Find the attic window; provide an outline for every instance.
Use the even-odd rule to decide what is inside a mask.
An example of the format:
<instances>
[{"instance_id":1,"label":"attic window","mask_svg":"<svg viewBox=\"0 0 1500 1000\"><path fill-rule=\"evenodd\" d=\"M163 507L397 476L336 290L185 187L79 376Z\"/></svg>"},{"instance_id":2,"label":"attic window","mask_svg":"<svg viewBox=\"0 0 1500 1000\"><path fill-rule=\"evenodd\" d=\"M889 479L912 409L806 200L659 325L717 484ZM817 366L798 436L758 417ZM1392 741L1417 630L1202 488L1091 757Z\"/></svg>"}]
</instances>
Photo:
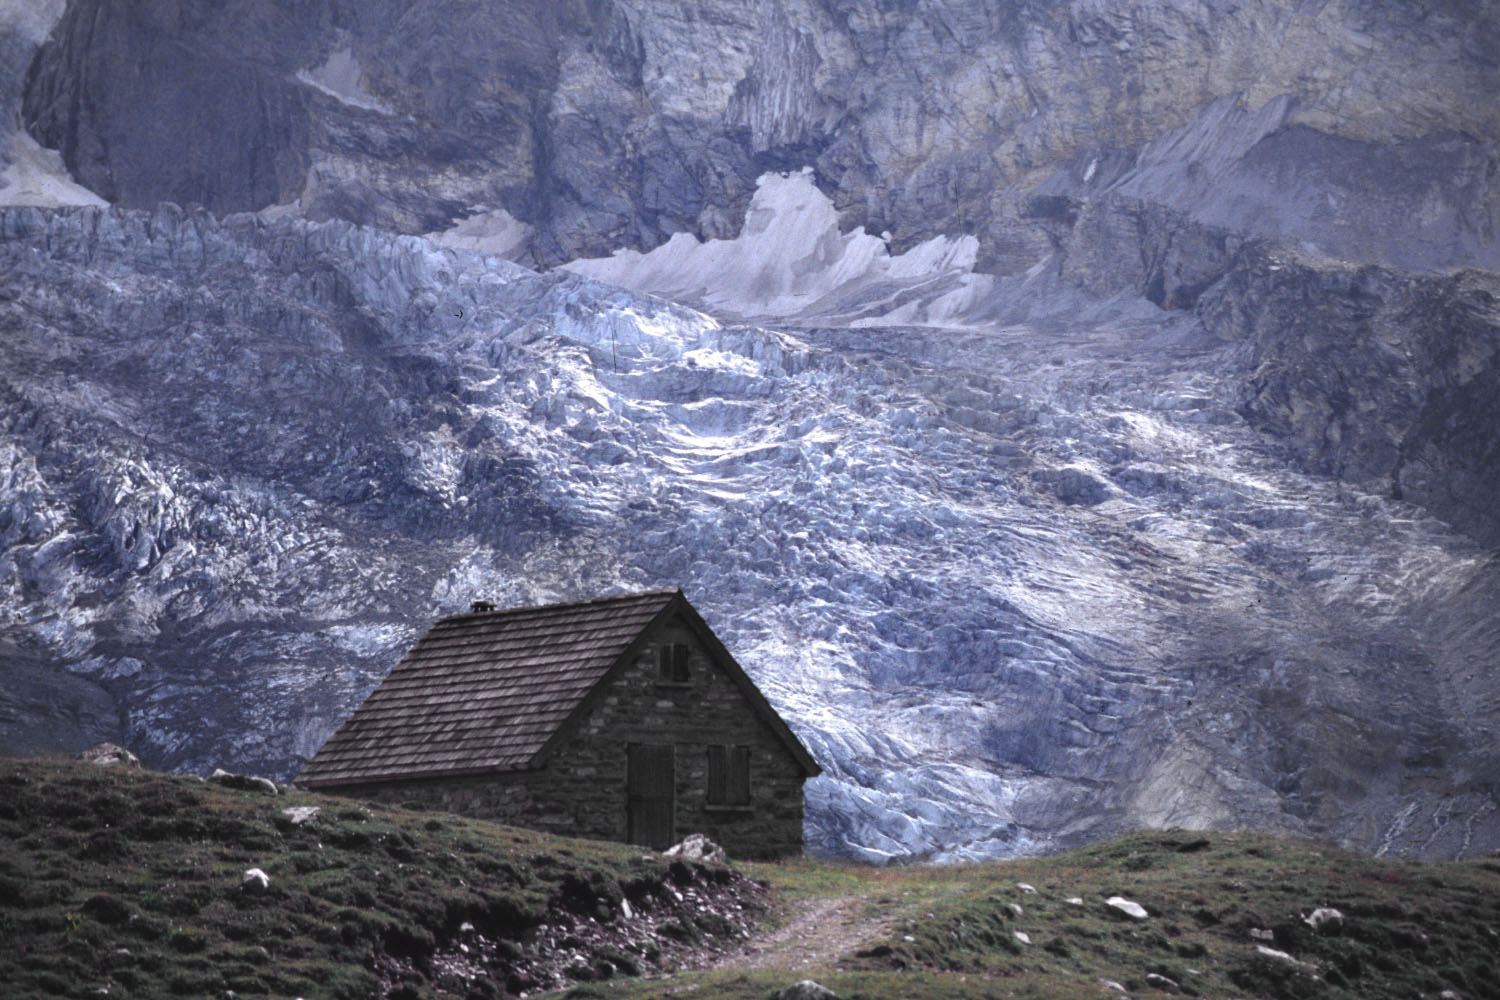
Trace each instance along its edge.
<instances>
[{"instance_id":1,"label":"attic window","mask_svg":"<svg viewBox=\"0 0 1500 1000\"><path fill-rule=\"evenodd\" d=\"M708 746L707 804L711 806L748 806L750 801L749 776L750 747L746 746Z\"/></svg>"},{"instance_id":2,"label":"attic window","mask_svg":"<svg viewBox=\"0 0 1500 1000\"><path fill-rule=\"evenodd\" d=\"M658 678L659 682L683 684L690 681L689 648L686 644L668 643L658 647Z\"/></svg>"}]
</instances>

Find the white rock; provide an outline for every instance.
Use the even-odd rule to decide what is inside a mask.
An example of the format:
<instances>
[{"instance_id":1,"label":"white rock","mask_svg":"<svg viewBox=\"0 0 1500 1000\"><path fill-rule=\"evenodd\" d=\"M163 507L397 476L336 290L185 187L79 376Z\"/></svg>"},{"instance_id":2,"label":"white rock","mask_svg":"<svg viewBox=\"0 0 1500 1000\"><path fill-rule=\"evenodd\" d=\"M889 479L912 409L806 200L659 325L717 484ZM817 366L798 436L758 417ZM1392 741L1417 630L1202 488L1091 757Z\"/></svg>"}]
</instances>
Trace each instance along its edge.
<instances>
[{"instance_id":1,"label":"white rock","mask_svg":"<svg viewBox=\"0 0 1500 1000\"><path fill-rule=\"evenodd\" d=\"M1162 992L1171 993L1176 993L1180 991L1180 986L1176 981L1157 973L1147 973L1145 977L1147 984Z\"/></svg>"},{"instance_id":2,"label":"white rock","mask_svg":"<svg viewBox=\"0 0 1500 1000\"><path fill-rule=\"evenodd\" d=\"M1136 919L1146 919L1149 914L1143 906L1135 902L1120 896L1113 896L1106 900L1106 905L1121 913Z\"/></svg>"},{"instance_id":3,"label":"white rock","mask_svg":"<svg viewBox=\"0 0 1500 1000\"><path fill-rule=\"evenodd\" d=\"M103 742L79 754L79 759L98 766L117 766L130 769L139 769L141 765L138 757L129 751L115 744Z\"/></svg>"},{"instance_id":4,"label":"white rock","mask_svg":"<svg viewBox=\"0 0 1500 1000\"><path fill-rule=\"evenodd\" d=\"M296 826L301 826L316 819L320 812L320 807L314 806L297 806L283 809L282 813L289 818L292 824Z\"/></svg>"},{"instance_id":5,"label":"white rock","mask_svg":"<svg viewBox=\"0 0 1500 1000\"><path fill-rule=\"evenodd\" d=\"M1263 945L1257 945L1256 948L1257 953L1265 957L1299 966L1307 965L1286 952Z\"/></svg>"},{"instance_id":6,"label":"white rock","mask_svg":"<svg viewBox=\"0 0 1500 1000\"><path fill-rule=\"evenodd\" d=\"M1022 944L1029 945L1032 943L1028 934L1018 930L1013 932L1013 935L1016 940Z\"/></svg>"},{"instance_id":7,"label":"white rock","mask_svg":"<svg viewBox=\"0 0 1500 1000\"><path fill-rule=\"evenodd\" d=\"M1017 882L1016 887L1025 894L1035 894L1039 891L1035 887L1025 882Z\"/></svg>"},{"instance_id":8,"label":"white rock","mask_svg":"<svg viewBox=\"0 0 1500 1000\"><path fill-rule=\"evenodd\" d=\"M1341 930L1344 918L1342 913L1338 909L1329 907L1319 907L1303 919L1309 926L1320 933L1330 933Z\"/></svg>"},{"instance_id":9,"label":"white rock","mask_svg":"<svg viewBox=\"0 0 1500 1000\"><path fill-rule=\"evenodd\" d=\"M1068 897L1065 901L1068 905L1080 906L1084 905L1084 900L1080 897Z\"/></svg>"},{"instance_id":10,"label":"white rock","mask_svg":"<svg viewBox=\"0 0 1500 1000\"><path fill-rule=\"evenodd\" d=\"M225 787L242 790L263 792L272 795L280 794L274 781L263 777L245 775L230 772L216 767L207 780Z\"/></svg>"},{"instance_id":11,"label":"white rock","mask_svg":"<svg viewBox=\"0 0 1500 1000\"><path fill-rule=\"evenodd\" d=\"M1024 914L1024 909L1017 903L1012 902L1007 904L1008 908L1014 916L1019 917Z\"/></svg>"},{"instance_id":12,"label":"white rock","mask_svg":"<svg viewBox=\"0 0 1500 1000\"><path fill-rule=\"evenodd\" d=\"M774 995L776 1000L837 1000L837 996L833 991L810 979L805 979L782 989Z\"/></svg>"},{"instance_id":13,"label":"white rock","mask_svg":"<svg viewBox=\"0 0 1500 1000\"><path fill-rule=\"evenodd\" d=\"M667 856L721 862L725 861L727 857L722 849L704 834L694 833L687 836L679 843L665 850L663 854Z\"/></svg>"},{"instance_id":14,"label":"white rock","mask_svg":"<svg viewBox=\"0 0 1500 1000\"><path fill-rule=\"evenodd\" d=\"M1126 988L1121 984L1115 981L1107 979L1099 979L1100 985L1106 989L1124 993Z\"/></svg>"},{"instance_id":15,"label":"white rock","mask_svg":"<svg viewBox=\"0 0 1500 1000\"><path fill-rule=\"evenodd\" d=\"M261 868L253 867L244 872L241 879L241 888L246 891L263 892L269 889L270 881L268 876Z\"/></svg>"}]
</instances>

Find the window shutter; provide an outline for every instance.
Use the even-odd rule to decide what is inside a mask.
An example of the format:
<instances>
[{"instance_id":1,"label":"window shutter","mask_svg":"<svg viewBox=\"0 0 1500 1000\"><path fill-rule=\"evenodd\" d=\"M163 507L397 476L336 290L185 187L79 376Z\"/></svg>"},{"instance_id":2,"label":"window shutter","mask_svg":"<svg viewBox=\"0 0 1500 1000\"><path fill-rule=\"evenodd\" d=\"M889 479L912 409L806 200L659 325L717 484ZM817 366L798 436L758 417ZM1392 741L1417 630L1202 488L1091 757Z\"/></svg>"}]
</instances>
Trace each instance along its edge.
<instances>
[{"instance_id":1,"label":"window shutter","mask_svg":"<svg viewBox=\"0 0 1500 1000\"><path fill-rule=\"evenodd\" d=\"M729 765L727 748L723 746L709 746L707 750L708 756L707 803L713 805L722 805L727 803Z\"/></svg>"},{"instance_id":2,"label":"window shutter","mask_svg":"<svg viewBox=\"0 0 1500 1000\"><path fill-rule=\"evenodd\" d=\"M688 682L691 678L689 660L689 647L684 644L664 644L658 648L658 680L663 682L682 683Z\"/></svg>"},{"instance_id":3,"label":"window shutter","mask_svg":"<svg viewBox=\"0 0 1500 1000\"><path fill-rule=\"evenodd\" d=\"M749 746L733 746L731 752L726 803L734 805L748 805L750 800L749 772L750 752Z\"/></svg>"}]
</instances>

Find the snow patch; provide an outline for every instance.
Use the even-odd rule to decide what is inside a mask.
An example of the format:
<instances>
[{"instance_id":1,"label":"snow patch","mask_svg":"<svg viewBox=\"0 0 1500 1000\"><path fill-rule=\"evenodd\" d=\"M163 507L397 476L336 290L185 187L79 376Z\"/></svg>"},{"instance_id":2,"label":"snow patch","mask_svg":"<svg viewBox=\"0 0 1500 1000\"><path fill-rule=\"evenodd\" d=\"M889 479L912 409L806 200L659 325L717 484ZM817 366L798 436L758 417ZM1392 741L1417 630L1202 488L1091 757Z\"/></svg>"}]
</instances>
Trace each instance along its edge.
<instances>
[{"instance_id":1,"label":"snow patch","mask_svg":"<svg viewBox=\"0 0 1500 1000\"><path fill-rule=\"evenodd\" d=\"M323 64L311 70L300 70L296 75L297 79L347 105L384 114L393 113L363 86L363 70L351 50L346 47L333 51Z\"/></svg>"},{"instance_id":2,"label":"snow patch","mask_svg":"<svg viewBox=\"0 0 1500 1000\"><path fill-rule=\"evenodd\" d=\"M107 206L108 202L72 180L58 152L41 146L23 130L14 134L10 151L11 161L0 176L0 205L25 206L52 208L75 206Z\"/></svg>"},{"instance_id":3,"label":"snow patch","mask_svg":"<svg viewBox=\"0 0 1500 1000\"><path fill-rule=\"evenodd\" d=\"M525 250L532 233L532 227L516 219L504 208L477 213L462 220L446 230L424 234L428 240L440 246L514 260Z\"/></svg>"},{"instance_id":4,"label":"snow patch","mask_svg":"<svg viewBox=\"0 0 1500 1000\"><path fill-rule=\"evenodd\" d=\"M66 5L66 0L0 0L0 34L15 33L28 42L39 44L44 41L63 12Z\"/></svg>"}]
</instances>

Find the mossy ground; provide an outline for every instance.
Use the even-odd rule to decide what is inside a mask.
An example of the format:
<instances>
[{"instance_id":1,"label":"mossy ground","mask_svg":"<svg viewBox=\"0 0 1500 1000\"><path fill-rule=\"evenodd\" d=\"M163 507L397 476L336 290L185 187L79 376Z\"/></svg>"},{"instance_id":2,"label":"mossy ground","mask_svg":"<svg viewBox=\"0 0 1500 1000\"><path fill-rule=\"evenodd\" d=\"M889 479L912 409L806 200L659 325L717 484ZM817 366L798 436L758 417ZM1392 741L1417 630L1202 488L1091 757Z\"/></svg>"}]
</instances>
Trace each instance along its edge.
<instances>
[{"instance_id":1,"label":"mossy ground","mask_svg":"<svg viewBox=\"0 0 1500 1000\"><path fill-rule=\"evenodd\" d=\"M561 910L663 893L672 867L636 848L549 837L473 820L375 807L303 793L276 796L225 789L192 778L36 761L0 761L0 980L5 998L98 997L255 995L326 997L503 995L506 983L477 979L445 981L433 974L402 982L406 962L454 945L456 928L468 921L496 942L535 946L535 933ZM698 1000L763 999L794 980L810 976L848 998L1118 997L1100 983L1111 979L1136 996L1165 995L1163 976L1187 995L1214 997L1331 998L1500 998L1500 858L1433 864L1373 858L1320 845L1250 834L1139 833L1053 857L980 865L875 869L807 861L737 866L771 885L783 912L832 896L859 901L847 911L895 929L852 953L814 967L703 970L581 984L553 996L620 998L690 996ZM1344 913L1341 933L1317 933L1300 918L1320 906ZM313 824L296 827L281 811L291 805L319 805L323 812ZM242 891L239 877L253 865L271 876L269 893ZM1124 918L1104 904L1118 894L1149 910L1146 920ZM1259 952L1261 946L1292 955L1297 964ZM629 954L614 962L620 973L633 971Z\"/></svg>"}]
</instances>

